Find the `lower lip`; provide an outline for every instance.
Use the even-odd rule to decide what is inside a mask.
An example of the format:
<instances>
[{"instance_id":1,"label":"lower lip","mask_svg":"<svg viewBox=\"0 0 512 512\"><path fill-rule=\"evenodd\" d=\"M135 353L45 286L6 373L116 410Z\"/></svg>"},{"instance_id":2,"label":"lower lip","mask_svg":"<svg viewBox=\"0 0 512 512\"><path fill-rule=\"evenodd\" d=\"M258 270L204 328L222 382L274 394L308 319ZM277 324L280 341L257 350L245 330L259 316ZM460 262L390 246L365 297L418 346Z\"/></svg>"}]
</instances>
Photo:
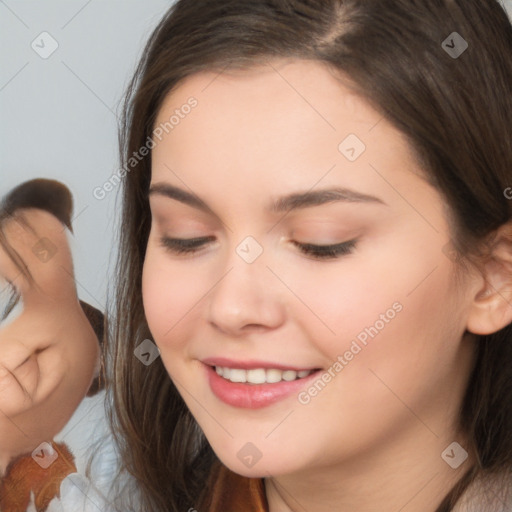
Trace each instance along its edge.
<instances>
[{"instance_id":1,"label":"lower lip","mask_svg":"<svg viewBox=\"0 0 512 512\"><path fill-rule=\"evenodd\" d=\"M227 404L236 407L250 409L257 409L265 407L284 399L293 394L297 394L304 385L316 377L320 370L315 371L306 377L292 381L281 381L277 383L261 384L234 383L218 375L213 367L205 365L211 390L216 397Z\"/></svg>"}]
</instances>

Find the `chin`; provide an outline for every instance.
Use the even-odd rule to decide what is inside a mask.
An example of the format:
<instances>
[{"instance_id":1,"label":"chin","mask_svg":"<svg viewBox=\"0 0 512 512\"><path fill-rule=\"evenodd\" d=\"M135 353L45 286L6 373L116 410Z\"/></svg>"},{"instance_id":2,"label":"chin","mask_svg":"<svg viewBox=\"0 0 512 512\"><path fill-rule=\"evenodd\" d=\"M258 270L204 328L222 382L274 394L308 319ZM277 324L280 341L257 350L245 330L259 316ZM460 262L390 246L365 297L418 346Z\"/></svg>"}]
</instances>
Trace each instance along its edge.
<instances>
[{"instance_id":1,"label":"chin","mask_svg":"<svg viewBox=\"0 0 512 512\"><path fill-rule=\"evenodd\" d=\"M228 469L242 476L250 478L263 478L290 474L301 470L299 466L299 461L288 460L284 459L280 454L274 451L265 457L260 451L259 455L255 448L247 445L241 449L237 447L236 452L230 450L229 453L216 452L219 459Z\"/></svg>"},{"instance_id":2,"label":"chin","mask_svg":"<svg viewBox=\"0 0 512 512\"><path fill-rule=\"evenodd\" d=\"M271 476L277 476L277 473L274 471L272 466L268 467L263 465L261 460L251 468L250 468L236 459L235 460L231 459L220 459L223 464L229 469L235 473L244 477L251 478L263 478Z\"/></svg>"}]
</instances>

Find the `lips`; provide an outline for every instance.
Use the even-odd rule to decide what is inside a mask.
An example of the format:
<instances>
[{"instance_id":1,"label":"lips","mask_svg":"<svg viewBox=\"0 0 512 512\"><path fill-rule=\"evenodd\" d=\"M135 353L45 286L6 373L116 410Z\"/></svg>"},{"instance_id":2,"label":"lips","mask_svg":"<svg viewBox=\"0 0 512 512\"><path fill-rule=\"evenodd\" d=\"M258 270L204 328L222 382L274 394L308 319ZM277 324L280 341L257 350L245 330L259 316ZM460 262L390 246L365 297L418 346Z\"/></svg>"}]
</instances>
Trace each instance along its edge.
<instances>
[{"instance_id":1,"label":"lips","mask_svg":"<svg viewBox=\"0 0 512 512\"><path fill-rule=\"evenodd\" d=\"M316 368L284 365L277 363L262 361L236 361L223 358L209 358L202 361L210 387L214 395L226 404L236 407L254 409L265 407L284 399L300 391L320 370Z\"/></svg>"}]
</instances>

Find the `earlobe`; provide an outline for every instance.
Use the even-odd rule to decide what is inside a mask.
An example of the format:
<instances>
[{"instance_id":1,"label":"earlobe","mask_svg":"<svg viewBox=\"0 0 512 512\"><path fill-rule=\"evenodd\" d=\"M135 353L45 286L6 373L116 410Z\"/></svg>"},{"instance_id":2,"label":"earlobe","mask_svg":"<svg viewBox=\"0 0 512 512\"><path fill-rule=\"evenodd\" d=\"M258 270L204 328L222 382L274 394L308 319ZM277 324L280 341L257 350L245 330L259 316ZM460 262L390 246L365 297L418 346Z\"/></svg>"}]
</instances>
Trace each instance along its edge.
<instances>
[{"instance_id":1,"label":"earlobe","mask_svg":"<svg viewBox=\"0 0 512 512\"><path fill-rule=\"evenodd\" d=\"M484 278L484 284L476 293L469 313L467 327L468 331L478 335L488 335L500 330L512 322L512 223L505 225L498 229L489 245L487 260L482 264L481 271Z\"/></svg>"}]
</instances>

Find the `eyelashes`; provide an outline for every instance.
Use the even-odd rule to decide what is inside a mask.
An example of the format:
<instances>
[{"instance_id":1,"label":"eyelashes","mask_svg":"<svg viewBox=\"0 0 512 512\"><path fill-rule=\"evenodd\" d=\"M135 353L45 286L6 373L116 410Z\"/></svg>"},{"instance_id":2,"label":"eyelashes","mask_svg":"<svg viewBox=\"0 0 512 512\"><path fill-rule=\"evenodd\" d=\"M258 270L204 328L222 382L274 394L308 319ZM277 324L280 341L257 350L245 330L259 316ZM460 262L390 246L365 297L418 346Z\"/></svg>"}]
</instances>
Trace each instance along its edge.
<instances>
[{"instance_id":1,"label":"eyelashes","mask_svg":"<svg viewBox=\"0 0 512 512\"><path fill-rule=\"evenodd\" d=\"M337 244L325 245L319 245L308 243L302 243L295 241L291 241L303 254L313 259L324 260L335 259L348 254L352 253L358 240L351 240ZM178 255L191 254L198 252L205 244L216 239L211 236L187 239L163 237L160 240L160 244L168 251Z\"/></svg>"},{"instance_id":2,"label":"eyelashes","mask_svg":"<svg viewBox=\"0 0 512 512\"><path fill-rule=\"evenodd\" d=\"M313 257L317 259L334 259L344 255L351 254L356 244L356 239L344 242L330 245L318 245L307 243L302 243L295 241L292 242L305 254Z\"/></svg>"},{"instance_id":3,"label":"eyelashes","mask_svg":"<svg viewBox=\"0 0 512 512\"><path fill-rule=\"evenodd\" d=\"M162 237L160 240L162 246L163 246L170 251L177 254L181 254L192 253L196 252L209 241L213 241L215 237L203 237L197 238L185 239Z\"/></svg>"}]
</instances>

